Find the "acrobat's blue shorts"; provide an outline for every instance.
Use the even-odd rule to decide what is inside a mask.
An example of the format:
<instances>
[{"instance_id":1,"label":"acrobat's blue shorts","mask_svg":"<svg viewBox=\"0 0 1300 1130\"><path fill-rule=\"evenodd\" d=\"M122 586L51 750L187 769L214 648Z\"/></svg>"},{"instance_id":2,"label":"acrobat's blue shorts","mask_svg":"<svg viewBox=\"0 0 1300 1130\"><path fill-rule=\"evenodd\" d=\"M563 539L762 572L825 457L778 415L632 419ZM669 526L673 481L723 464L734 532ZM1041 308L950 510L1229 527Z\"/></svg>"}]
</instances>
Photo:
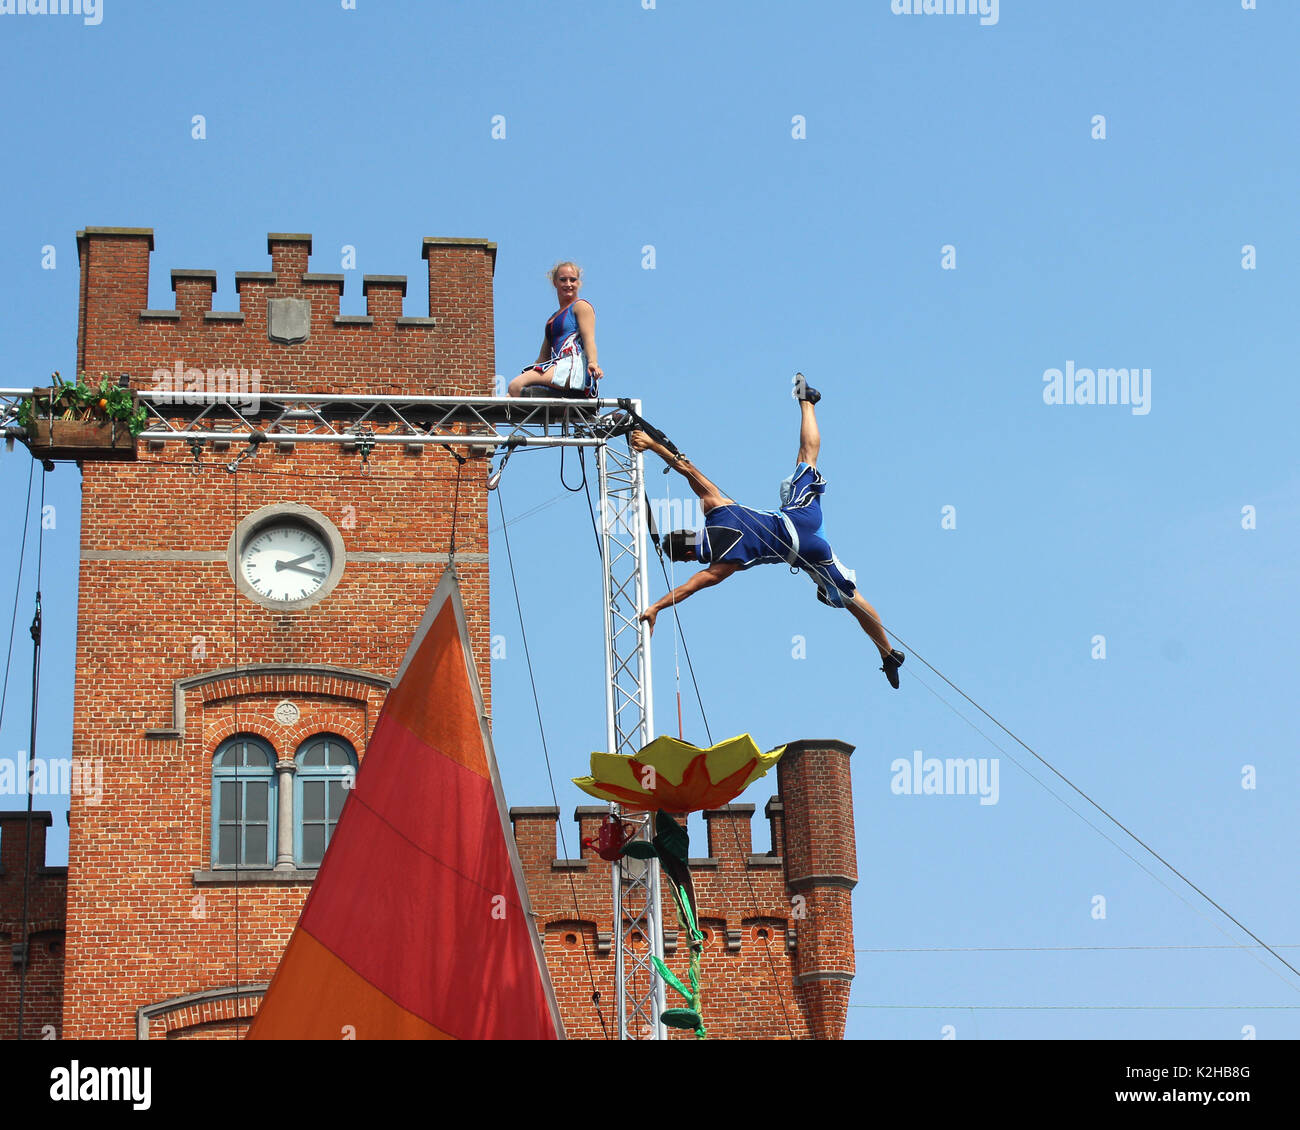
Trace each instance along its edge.
<instances>
[{"instance_id":1,"label":"acrobat's blue shorts","mask_svg":"<svg viewBox=\"0 0 1300 1130\"><path fill-rule=\"evenodd\" d=\"M813 579L818 586L821 599L834 607L844 607L856 593L856 574L839 561L824 536L821 496L826 491L827 481L813 466L800 462L790 477L783 481L780 488L782 504L779 513L785 517L796 542L794 549L797 556L793 562Z\"/></svg>"}]
</instances>

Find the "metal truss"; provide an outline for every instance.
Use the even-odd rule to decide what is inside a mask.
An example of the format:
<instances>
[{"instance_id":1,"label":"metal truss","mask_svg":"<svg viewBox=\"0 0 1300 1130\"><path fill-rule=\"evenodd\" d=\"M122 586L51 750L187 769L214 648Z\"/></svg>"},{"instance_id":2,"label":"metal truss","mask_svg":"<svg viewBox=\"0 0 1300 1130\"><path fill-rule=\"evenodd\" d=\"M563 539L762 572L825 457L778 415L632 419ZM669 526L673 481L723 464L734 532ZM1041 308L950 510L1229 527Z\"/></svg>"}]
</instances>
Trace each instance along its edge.
<instances>
[{"instance_id":1,"label":"metal truss","mask_svg":"<svg viewBox=\"0 0 1300 1130\"><path fill-rule=\"evenodd\" d=\"M149 420L137 440L149 445L169 442L206 443L348 444L364 447L385 444L423 445L600 446L625 423L617 410L633 403L614 399L522 398L264 393L256 391L182 392L144 390L137 394ZM8 439L17 437L17 407L34 389L1 388L0 393L0 427Z\"/></svg>"},{"instance_id":2,"label":"metal truss","mask_svg":"<svg viewBox=\"0 0 1300 1130\"><path fill-rule=\"evenodd\" d=\"M654 738L650 642L649 630L637 618L649 602L646 562L646 511L643 454L606 444L597 450L601 505L601 541L604 575L608 749L616 754L634 755ZM659 1018L664 1008L664 986L653 965L651 957L663 958L659 862L626 858L612 868L613 900L615 909L616 981L619 992L619 1034L621 1039L663 1039L665 1033ZM650 839L648 819L638 836ZM640 401L631 406L639 416Z\"/></svg>"}]
</instances>

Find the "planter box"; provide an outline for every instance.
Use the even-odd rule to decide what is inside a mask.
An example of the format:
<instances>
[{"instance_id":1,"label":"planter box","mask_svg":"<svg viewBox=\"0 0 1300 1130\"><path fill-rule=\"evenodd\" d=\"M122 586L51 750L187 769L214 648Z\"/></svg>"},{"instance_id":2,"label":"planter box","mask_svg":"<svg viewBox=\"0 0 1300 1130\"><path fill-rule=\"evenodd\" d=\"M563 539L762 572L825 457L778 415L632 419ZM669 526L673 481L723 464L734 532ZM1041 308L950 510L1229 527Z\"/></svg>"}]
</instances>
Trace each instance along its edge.
<instances>
[{"instance_id":1,"label":"planter box","mask_svg":"<svg viewBox=\"0 0 1300 1130\"><path fill-rule=\"evenodd\" d=\"M46 417L37 418L29 427L26 444L34 457L45 460L136 460L136 442L125 421L94 419L82 421ZM38 412L42 405L48 406L49 389L35 389L34 398Z\"/></svg>"}]
</instances>

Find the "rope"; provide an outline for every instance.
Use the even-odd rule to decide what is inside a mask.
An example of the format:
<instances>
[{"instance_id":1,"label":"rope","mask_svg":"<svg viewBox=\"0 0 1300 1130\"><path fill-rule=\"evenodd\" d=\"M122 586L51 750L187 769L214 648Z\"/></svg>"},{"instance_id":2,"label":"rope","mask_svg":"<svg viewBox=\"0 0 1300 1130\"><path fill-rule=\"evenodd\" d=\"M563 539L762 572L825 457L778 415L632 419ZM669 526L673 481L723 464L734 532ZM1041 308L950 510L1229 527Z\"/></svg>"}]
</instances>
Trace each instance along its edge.
<instances>
[{"instance_id":1,"label":"rope","mask_svg":"<svg viewBox=\"0 0 1300 1130\"><path fill-rule=\"evenodd\" d=\"M932 1004L922 1005L900 1004L850 1004L845 1007L852 1009L930 1010L956 1011L963 1010L998 1011L1228 1011L1283 1010L1300 1009L1300 1005L1255 1004L1245 1005L1177 1005L1164 1006L1146 1005L1006 1005Z\"/></svg>"},{"instance_id":2,"label":"rope","mask_svg":"<svg viewBox=\"0 0 1300 1130\"><path fill-rule=\"evenodd\" d=\"M449 562L454 571L454 561L456 549L455 542L455 534L457 519L459 494L463 467L467 460L457 452L449 446L448 450L457 459L457 467L453 511L448 554Z\"/></svg>"},{"instance_id":3,"label":"rope","mask_svg":"<svg viewBox=\"0 0 1300 1130\"><path fill-rule=\"evenodd\" d=\"M585 463L580 457L580 466L582 475L582 479L577 487L569 487L564 475L564 465L565 447L561 445L560 452L560 470L559 475L561 484L565 490L571 493L577 493L585 488L587 479L585 468Z\"/></svg>"},{"instance_id":4,"label":"rope","mask_svg":"<svg viewBox=\"0 0 1300 1130\"><path fill-rule=\"evenodd\" d=\"M1206 914L1203 909L1189 901L1182 893L1171 886L1066 800L1037 777L934 689L914 671L911 675L934 697L965 722L999 752L1069 811L1091 828L1142 871L1225 937L1231 937L1222 927L1218 920ZM1247 953L1262 967L1289 987L1295 987L1272 965L1253 952L1253 948L1238 942L1232 947Z\"/></svg>"},{"instance_id":5,"label":"rope","mask_svg":"<svg viewBox=\"0 0 1300 1130\"><path fill-rule=\"evenodd\" d=\"M244 823L240 818L236 823L236 841L234 883L234 979L236 1010L241 999L239 995L240 921L240 891L241 887L240 868L244 845ZM232 655L235 674L238 675L240 649L239 594L237 584L232 591L233 630L232 635ZM240 468L237 463L229 468L232 480L233 527L237 529L240 521L239 496L239 478ZM240 779L238 764L243 758L242 748L237 747L236 792L237 812L242 816L246 809L243 783ZM239 735L239 695L232 698L234 722L233 735ZM232 1028L232 1039L240 1039L237 1019ZM278 784L278 771L273 767L274 778ZM236 569L240 568L237 549ZM219 829L216 841L219 849ZM273 803L268 795L268 804Z\"/></svg>"},{"instance_id":6,"label":"rope","mask_svg":"<svg viewBox=\"0 0 1300 1130\"><path fill-rule=\"evenodd\" d=\"M684 740L684 734L680 685L681 685L680 666L678 655L678 642L681 637L681 627L679 617L674 616L675 625L673 636L674 675L676 694L677 717L679 732L679 740ZM667 569L672 578L665 577L671 589L675 589L675 562L670 561ZM666 483L665 488L666 499L668 503L667 512L672 515L672 499L671 488ZM663 556L656 537L655 541L661 564L663 566ZM711 736L709 741L712 746ZM674 603L674 613L676 608Z\"/></svg>"},{"instance_id":7,"label":"rope","mask_svg":"<svg viewBox=\"0 0 1300 1130\"><path fill-rule=\"evenodd\" d=\"M856 948L854 953L992 953L1015 952L1083 952L1100 951L1109 952L1132 951L1217 951L1250 948L1237 945L1174 944L1170 945L1101 945L1079 946L995 946L973 947L886 947ZM1289 949L1300 948L1298 944L1285 944L1274 948Z\"/></svg>"},{"instance_id":8,"label":"rope","mask_svg":"<svg viewBox=\"0 0 1300 1130\"><path fill-rule=\"evenodd\" d=\"M1039 761L1063 782L1078 794L1196 892L1295 974L1300 977L1300 970L1285 959L1196 884L1090 796L1075 784L944 675L897 635L890 633L932 672Z\"/></svg>"},{"instance_id":9,"label":"rope","mask_svg":"<svg viewBox=\"0 0 1300 1130\"><path fill-rule=\"evenodd\" d=\"M578 448L580 464L583 470L583 484L585 491L593 533L599 555L603 558L600 535L598 530L591 498L590 486L587 479L584 454L585 448ZM563 485L563 473L561 467L561 481ZM561 452L561 461L563 458L563 446Z\"/></svg>"},{"instance_id":10,"label":"rope","mask_svg":"<svg viewBox=\"0 0 1300 1130\"><path fill-rule=\"evenodd\" d=\"M27 828L26 845L22 859L22 933L18 940L22 947L22 968L18 974L18 1039L22 1040L22 1023L27 1001L27 969L31 964L31 944L27 936L31 912L31 824L32 780L36 767L36 714L40 701L40 593L40 572L45 542L45 475L40 477L40 509L35 516L39 524L36 533L36 611L31 623L31 744L27 754ZM27 543L27 525L23 522L23 544Z\"/></svg>"},{"instance_id":11,"label":"rope","mask_svg":"<svg viewBox=\"0 0 1300 1130\"><path fill-rule=\"evenodd\" d=\"M544 727L540 704L522 612L522 608L508 535L504 532L507 525L499 483L496 491L513 590L538 723L545 763L553 801L558 810L559 805ZM611 1039L600 1005L600 995L595 982L585 931L579 928L590 987L592 991L591 999L605 1040ZM567 873L576 919L580 925L583 920L572 872ZM565 858L569 858L562 821L558 821L561 846Z\"/></svg>"},{"instance_id":12,"label":"rope","mask_svg":"<svg viewBox=\"0 0 1300 1130\"><path fill-rule=\"evenodd\" d=\"M16 625L21 589L22 574L25 562L25 549L30 516L30 507L32 483L36 461L34 458L29 468L29 477L24 512L25 518L20 546L19 557L8 645L3 687L0 691L0 725L2 725L7 695L7 689L12 658L13 641Z\"/></svg>"}]
</instances>

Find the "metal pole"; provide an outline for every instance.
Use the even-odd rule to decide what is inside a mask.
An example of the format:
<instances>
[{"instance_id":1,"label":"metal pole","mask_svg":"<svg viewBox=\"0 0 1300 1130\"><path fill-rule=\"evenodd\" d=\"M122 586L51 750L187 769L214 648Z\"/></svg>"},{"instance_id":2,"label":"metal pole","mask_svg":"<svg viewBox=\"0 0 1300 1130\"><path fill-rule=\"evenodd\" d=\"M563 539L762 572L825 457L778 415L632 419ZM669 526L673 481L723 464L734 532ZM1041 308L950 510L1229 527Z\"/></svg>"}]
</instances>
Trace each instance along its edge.
<instances>
[{"instance_id":1,"label":"metal pole","mask_svg":"<svg viewBox=\"0 0 1300 1130\"><path fill-rule=\"evenodd\" d=\"M611 753L633 755L653 738L653 723L649 633L637 618L646 604L648 585L644 564L646 547L644 469L641 453L623 452L606 444L597 449L601 511L601 544L604 572L607 697L606 702L607 742ZM667 1033L659 1019L664 1007L664 989L650 958L663 956L658 861L627 860L612 866L616 982L619 1004L619 1034L622 1039L664 1039Z\"/></svg>"}]
</instances>

